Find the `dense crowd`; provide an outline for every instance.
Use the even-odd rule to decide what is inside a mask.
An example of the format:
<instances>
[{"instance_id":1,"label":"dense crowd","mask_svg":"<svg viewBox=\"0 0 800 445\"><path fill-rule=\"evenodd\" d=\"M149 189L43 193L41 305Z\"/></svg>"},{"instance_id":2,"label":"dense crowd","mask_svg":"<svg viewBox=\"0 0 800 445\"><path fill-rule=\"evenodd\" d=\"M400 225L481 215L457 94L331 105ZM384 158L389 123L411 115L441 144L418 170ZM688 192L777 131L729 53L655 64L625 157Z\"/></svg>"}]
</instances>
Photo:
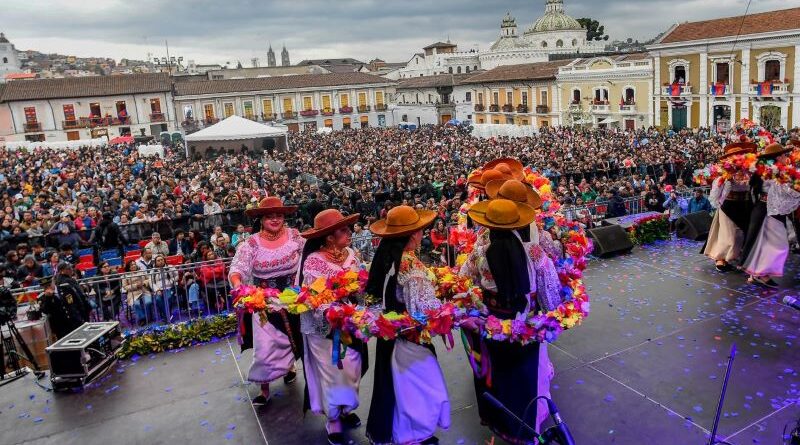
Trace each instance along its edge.
<instances>
[{"instance_id":1,"label":"dense crowd","mask_svg":"<svg viewBox=\"0 0 800 445\"><path fill-rule=\"evenodd\" d=\"M394 205L403 203L435 210L443 221L450 221L466 196L468 172L494 158L513 155L551 179L561 203L572 206L639 195L659 210L664 210L663 185L673 184L679 192L688 191L692 171L719 156L725 139L702 129L696 131L666 132L653 129L641 130L549 128L534 137L480 139L471 136L465 127L429 126L414 131L373 128L319 134L310 132L291 135L289 151L269 151L264 159L245 153L228 154L214 159L186 160L181 150L168 150L164 159L140 157L133 145L69 151L0 151L0 249L7 259L0 272L24 285L55 270L60 260L76 264L81 248L118 249L123 257L125 246L158 235L166 246L161 253L200 261L208 250L220 257L231 257L237 242L246 237L248 223L240 210L255 205L262 196L277 195L301 207L293 226L310 226L317 212L334 206L345 213L360 212L364 223L382 217Z\"/></svg>"}]
</instances>

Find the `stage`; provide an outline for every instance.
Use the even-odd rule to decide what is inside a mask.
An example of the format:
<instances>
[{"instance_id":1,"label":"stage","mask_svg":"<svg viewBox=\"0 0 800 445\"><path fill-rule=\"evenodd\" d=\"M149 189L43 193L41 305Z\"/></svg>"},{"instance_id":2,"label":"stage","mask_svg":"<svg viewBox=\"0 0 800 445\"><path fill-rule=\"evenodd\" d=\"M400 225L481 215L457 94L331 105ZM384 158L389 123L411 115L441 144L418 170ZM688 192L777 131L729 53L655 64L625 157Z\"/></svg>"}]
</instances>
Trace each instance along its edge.
<instances>
[{"instance_id":1,"label":"stage","mask_svg":"<svg viewBox=\"0 0 800 445\"><path fill-rule=\"evenodd\" d=\"M736 342L738 350L719 431L731 444L778 444L785 424L800 417L800 313L779 303L784 294L800 295L800 258L792 254L780 289L772 291L748 285L743 274L716 272L711 261L698 254L700 242L674 241L636 249L629 255L592 261L585 278L592 300L592 314L582 327L565 333L549 350L557 372L551 392L578 445L626 444L687 445L707 443L731 342ZM243 384L252 353L239 354L234 338L214 343L122 362L108 376L80 394L53 394L37 386L32 376L0 388L0 444L252 444L292 445L326 443L323 419L302 413L302 372L294 385L273 384L273 399L267 406L254 409L248 400L257 394L256 386ZM469 366L460 343L450 352L437 340L437 353L447 378L453 412L451 430L439 434L442 444L475 445L500 444L479 422ZM371 370L362 382L360 417L366 423L372 383ZM349 433L353 444L367 444L363 426Z\"/></svg>"}]
</instances>

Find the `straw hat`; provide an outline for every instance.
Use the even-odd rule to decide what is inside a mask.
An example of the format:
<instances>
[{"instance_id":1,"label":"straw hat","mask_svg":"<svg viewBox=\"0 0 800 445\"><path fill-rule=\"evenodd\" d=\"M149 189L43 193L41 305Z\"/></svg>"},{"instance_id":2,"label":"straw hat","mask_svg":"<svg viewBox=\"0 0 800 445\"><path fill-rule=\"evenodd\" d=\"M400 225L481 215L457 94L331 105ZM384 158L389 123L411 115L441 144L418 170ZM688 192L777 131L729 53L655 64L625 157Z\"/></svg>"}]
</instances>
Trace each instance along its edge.
<instances>
[{"instance_id":1,"label":"straw hat","mask_svg":"<svg viewBox=\"0 0 800 445\"><path fill-rule=\"evenodd\" d=\"M725 147L725 153L719 158L722 160L732 156L740 154L753 153L757 152L757 144L750 142L737 142L729 144Z\"/></svg>"},{"instance_id":2,"label":"straw hat","mask_svg":"<svg viewBox=\"0 0 800 445\"><path fill-rule=\"evenodd\" d=\"M370 225L369 230L375 235L381 237L400 237L408 235L426 227L432 223L436 217L436 212L429 210L416 210L409 206L402 205L393 208L388 212L386 218L377 221Z\"/></svg>"},{"instance_id":3,"label":"straw hat","mask_svg":"<svg viewBox=\"0 0 800 445\"><path fill-rule=\"evenodd\" d=\"M783 154L793 151L794 146L789 146L785 147L778 143L772 143L766 147L762 153L758 155L758 158L765 159L773 159Z\"/></svg>"},{"instance_id":4,"label":"straw hat","mask_svg":"<svg viewBox=\"0 0 800 445\"><path fill-rule=\"evenodd\" d=\"M484 172L486 170L494 169L511 176L515 179L521 181L525 178L525 176L522 163L518 160L513 158L498 158L487 163L483 168Z\"/></svg>"},{"instance_id":5,"label":"straw hat","mask_svg":"<svg viewBox=\"0 0 800 445\"><path fill-rule=\"evenodd\" d=\"M246 210L245 214L249 217L257 217L272 213L284 214L284 215L293 213L297 210L297 206L285 206L280 198L276 197L266 197L259 202L258 207Z\"/></svg>"},{"instance_id":6,"label":"straw hat","mask_svg":"<svg viewBox=\"0 0 800 445\"><path fill-rule=\"evenodd\" d=\"M524 203L519 203L506 199L500 199L489 200L485 206L485 213L475 208L477 204L470 209L469 216L478 224L490 229L511 230L523 228L529 226L535 219L536 212L534 208Z\"/></svg>"},{"instance_id":7,"label":"straw hat","mask_svg":"<svg viewBox=\"0 0 800 445\"><path fill-rule=\"evenodd\" d=\"M340 228L354 224L359 219L360 214L356 213L345 217L338 209L326 209L317 214L314 220L314 224L313 228L301 233L302 238L313 239L322 237L334 232Z\"/></svg>"},{"instance_id":8,"label":"straw hat","mask_svg":"<svg viewBox=\"0 0 800 445\"><path fill-rule=\"evenodd\" d=\"M518 202L526 203L536 209L540 208L542 204L542 200L538 193L529 186L518 180L513 179L507 181L495 180L488 182L485 188L486 194L491 198L503 198Z\"/></svg>"}]
</instances>

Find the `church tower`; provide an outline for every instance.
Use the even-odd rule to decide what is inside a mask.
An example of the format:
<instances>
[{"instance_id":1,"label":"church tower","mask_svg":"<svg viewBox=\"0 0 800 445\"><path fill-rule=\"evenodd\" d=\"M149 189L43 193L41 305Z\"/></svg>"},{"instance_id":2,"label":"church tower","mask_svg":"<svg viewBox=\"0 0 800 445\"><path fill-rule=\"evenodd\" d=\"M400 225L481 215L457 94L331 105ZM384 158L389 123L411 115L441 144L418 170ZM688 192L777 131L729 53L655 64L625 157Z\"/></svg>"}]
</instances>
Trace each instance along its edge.
<instances>
[{"instance_id":1,"label":"church tower","mask_svg":"<svg viewBox=\"0 0 800 445\"><path fill-rule=\"evenodd\" d=\"M13 73L21 72L21 65L18 59L16 51L14 47L5 36L4 33L0 32L0 82L2 82L6 74Z\"/></svg>"},{"instance_id":2,"label":"church tower","mask_svg":"<svg viewBox=\"0 0 800 445\"><path fill-rule=\"evenodd\" d=\"M517 37L517 27L516 23L515 18L511 16L510 12L507 12L507 14L503 20L501 26L501 37Z\"/></svg>"},{"instance_id":3,"label":"church tower","mask_svg":"<svg viewBox=\"0 0 800 445\"><path fill-rule=\"evenodd\" d=\"M268 67L276 67L276 58L275 53L270 43L267 55L267 61Z\"/></svg>"},{"instance_id":4,"label":"church tower","mask_svg":"<svg viewBox=\"0 0 800 445\"><path fill-rule=\"evenodd\" d=\"M284 44L281 55L282 59L282 66L286 67L290 66L290 62L289 53L285 46Z\"/></svg>"}]
</instances>

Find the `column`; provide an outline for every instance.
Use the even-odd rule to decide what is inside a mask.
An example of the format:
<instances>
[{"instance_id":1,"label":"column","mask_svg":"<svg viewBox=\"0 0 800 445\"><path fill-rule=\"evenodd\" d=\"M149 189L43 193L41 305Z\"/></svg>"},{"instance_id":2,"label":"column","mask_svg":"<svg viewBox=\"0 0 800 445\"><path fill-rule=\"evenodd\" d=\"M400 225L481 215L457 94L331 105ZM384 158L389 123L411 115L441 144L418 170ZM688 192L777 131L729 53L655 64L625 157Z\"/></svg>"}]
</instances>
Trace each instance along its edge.
<instances>
[{"instance_id":1,"label":"column","mask_svg":"<svg viewBox=\"0 0 800 445\"><path fill-rule=\"evenodd\" d=\"M704 127L708 126L708 56L707 52L704 51L700 53L700 85L698 86L699 90L699 126Z\"/></svg>"},{"instance_id":2,"label":"column","mask_svg":"<svg viewBox=\"0 0 800 445\"><path fill-rule=\"evenodd\" d=\"M651 103L651 122L654 122L655 127L661 125L660 113L661 91L661 71L660 56L653 56L653 70L654 76L653 81L650 86L651 87L649 96Z\"/></svg>"},{"instance_id":3,"label":"column","mask_svg":"<svg viewBox=\"0 0 800 445\"><path fill-rule=\"evenodd\" d=\"M748 47L742 49L741 53L740 84L739 95L738 95L740 103L740 114L739 119L749 118L751 114L750 111L749 86L750 78L750 48Z\"/></svg>"}]
</instances>

